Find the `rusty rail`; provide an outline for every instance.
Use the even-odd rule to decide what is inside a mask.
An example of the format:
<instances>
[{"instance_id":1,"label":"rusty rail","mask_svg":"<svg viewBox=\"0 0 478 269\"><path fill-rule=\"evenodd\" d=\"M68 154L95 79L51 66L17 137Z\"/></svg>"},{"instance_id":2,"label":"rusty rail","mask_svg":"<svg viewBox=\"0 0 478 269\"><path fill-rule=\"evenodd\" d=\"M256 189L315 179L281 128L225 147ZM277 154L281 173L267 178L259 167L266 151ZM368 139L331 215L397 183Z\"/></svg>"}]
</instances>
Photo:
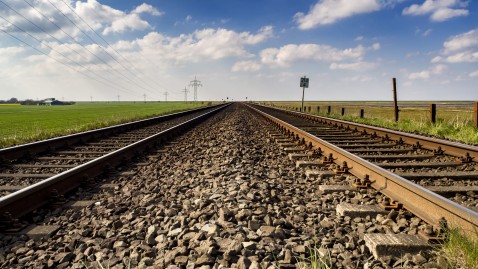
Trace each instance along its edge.
<instances>
[{"instance_id":1,"label":"rusty rail","mask_svg":"<svg viewBox=\"0 0 478 269\"><path fill-rule=\"evenodd\" d=\"M473 160L478 162L478 146L474 146L461 143L431 137L427 137L419 135L397 131L384 128L356 123L320 116L274 108L267 107L267 108L281 111L290 114L317 122L328 123L343 127L349 127L350 129L354 129L361 132L365 132L376 135L407 144L414 145L421 148L436 151L440 151L445 154L463 158L469 161Z\"/></svg>"},{"instance_id":2,"label":"rusty rail","mask_svg":"<svg viewBox=\"0 0 478 269\"><path fill-rule=\"evenodd\" d=\"M0 228L5 230L11 228L15 220L24 215L52 201L52 194L58 197L85 183L90 179L103 173L108 169L114 167L131 158L139 155L151 148L166 141L178 133L191 127L203 121L227 106L227 105L217 107L213 110L189 120L183 123L141 140L125 147L88 162L25 188L0 198Z\"/></svg>"},{"instance_id":3,"label":"rusty rail","mask_svg":"<svg viewBox=\"0 0 478 269\"><path fill-rule=\"evenodd\" d=\"M293 136L297 136L306 143L316 148L320 148L326 156L332 154L335 163L341 165L345 162L349 168L348 172L361 179L367 178L372 182L371 186L392 199L400 203L411 212L428 223L438 228L441 224L441 219L445 218L449 227L458 227L471 236L476 236L478 229L478 213L468 209L432 192L382 168L327 142L317 137L253 107L249 107L259 113L282 129L291 132ZM384 134L389 132L381 128L373 128L373 130ZM422 141L415 135L411 135L411 139ZM361 125L359 127L369 130L369 126ZM293 113L308 117L302 113ZM342 124L347 123L343 121L336 121ZM404 134L393 134L400 137ZM438 145L438 140L433 142ZM315 119L314 115L311 119Z\"/></svg>"},{"instance_id":4,"label":"rusty rail","mask_svg":"<svg viewBox=\"0 0 478 269\"><path fill-rule=\"evenodd\" d=\"M78 133L39 141L0 149L0 161L9 161L20 158L24 156L29 156L67 146L97 138L102 136L115 134L137 128L159 123L182 116L205 110L212 107L203 107L200 108L184 111L146 119L97 129Z\"/></svg>"}]
</instances>

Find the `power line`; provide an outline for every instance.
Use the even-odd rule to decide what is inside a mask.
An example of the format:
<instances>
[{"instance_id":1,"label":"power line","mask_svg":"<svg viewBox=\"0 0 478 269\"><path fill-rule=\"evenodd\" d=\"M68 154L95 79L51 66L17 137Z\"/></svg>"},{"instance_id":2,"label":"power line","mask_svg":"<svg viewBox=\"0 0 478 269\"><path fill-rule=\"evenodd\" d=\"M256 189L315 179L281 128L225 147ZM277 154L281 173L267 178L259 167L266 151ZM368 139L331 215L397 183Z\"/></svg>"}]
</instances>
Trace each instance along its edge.
<instances>
[{"instance_id":1,"label":"power line","mask_svg":"<svg viewBox=\"0 0 478 269\"><path fill-rule=\"evenodd\" d=\"M3 17L1 18L8 22L16 28L33 38L40 43L43 44L70 61L83 68L91 72L92 74L97 76L105 80L109 82L107 83L112 83L112 81L110 81L104 78L100 77L100 75L94 72L88 67L76 61L62 53L58 51L52 47L46 44L45 44L37 38L32 35L28 33L23 29L19 27ZM0 1L1 3L34 26L58 42L58 43L66 45L69 49L73 51L81 57L83 57L80 52L73 48L68 44L61 41L57 38L50 34L45 30L41 27L32 21L27 18L9 5L1 0ZM123 89L127 90L127 89L118 84L116 86L122 87ZM27 3L29 2L24 1Z\"/></svg>"},{"instance_id":2,"label":"power line","mask_svg":"<svg viewBox=\"0 0 478 269\"><path fill-rule=\"evenodd\" d=\"M97 45L110 57L121 65L110 53L93 39L83 30L53 3L52 4L51 0L47 0L57 11L71 23L85 36L92 42ZM149 91L149 89L145 88L141 85L140 85L135 81L130 78L118 70L102 59L97 56L96 56L98 59L107 65L113 70L132 83L141 88Z\"/></svg>"},{"instance_id":3,"label":"power line","mask_svg":"<svg viewBox=\"0 0 478 269\"><path fill-rule=\"evenodd\" d=\"M79 69L76 69L72 66L78 66L83 68L89 71L89 69L82 64L74 60L67 56L63 53L57 50L46 43L43 42L38 38L31 34L25 30L4 17L0 15L0 17L12 26L22 32L36 41L40 44L42 44L47 47L52 51L57 53L70 62L76 64L71 66L68 64L55 58L41 50L36 48L32 45L14 36L6 31L2 29L1 30L5 33L17 40L41 53L46 56L61 64L66 66L75 71L84 75L89 78L102 83L110 87L112 85L107 85L105 81L102 81L85 73L85 72ZM128 92L129 90L120 85L113 85L122 88ZM109 83L113 83L105 78L101 78ZM11 9L10 7L0 0L4 4ZM33 23L37 28L38 26ZM29 19L28 21L32 23ZM98 75L93 72L93 74Z\"/></svg>"},{"instance_id":4,"label":"power line","mask_svg":"<svg viewBox=\"0 0 478 269\"><path fill-rule=\"evenodd\" d=\"M110 48L117 54L134 67L134 65L128 60L123 56L115 49L100 35L77 13L74 9L63 0L61 0L65 6L66 5L81 21L87 25L90 30L94 33ZM133 73L130 69L126 68L125 66L109 53L102 47L105 52L116 62L125 70L129 72L134 76L136 77L138 75ZM150 85L143 80L139 78L138 79L146 85L150 87L152 86ZM94 43L98 44L101 47L97 42ZM148 90L150 89L145 89Z\"/></svg>"},{"instance_id":5,"label":"power line","mask_svg":"<svg viewBox=\"0 0 478 269\"><path fill-rule=\"evenodd\" d=\"M74 71L79 73L89 78L101 83L106 84L104 85L111 86L109 85L108 85L104 82L92 77L80 70L78 70L69 65L64 63L57 59L56 59L42 51L30 44L20 39L4 30L0 28L0 32L1 31L6 34L20 42L24 44L38 52L44 55L58 63L63 65L73 70Z\"/></svg>"}]
</instances>

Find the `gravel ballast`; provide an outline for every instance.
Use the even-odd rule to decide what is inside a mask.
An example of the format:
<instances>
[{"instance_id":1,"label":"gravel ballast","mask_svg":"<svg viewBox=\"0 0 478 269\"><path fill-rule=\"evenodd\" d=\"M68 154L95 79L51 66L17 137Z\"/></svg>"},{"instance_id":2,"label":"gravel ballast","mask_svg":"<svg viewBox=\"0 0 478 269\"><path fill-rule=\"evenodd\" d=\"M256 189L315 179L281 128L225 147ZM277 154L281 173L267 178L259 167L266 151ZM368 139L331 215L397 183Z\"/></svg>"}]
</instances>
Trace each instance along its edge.
<instances>
[{"instance_id":1,"label":"gravel ballast","mask_svg":"<svg viewBox=\"0 0 478 269\"><path fill-rule=\"evenodd\" d=\"M91 200L94 204L80 209L39 210L37 214L47 214L46 217L32 217L37 224L60 225L59 231L48 239L34 241L22 236L0 236L0 268L237 268L294 268L305 264L309 259L310 253L315 252L335 268L441 268L445 262L429 252L395 258L389 257L376 261L365 245L363 234L376 232L416 234L423 222L405 211L396 211L370 218L336 216L336 206L341 203L376 205L382 196L373 190L350 191L321 194L318 186L327 182L335 184L348 184L349 176L339 175L325 179L306 179L304 168L297 168L284 151L267 137L268 124L257 118L242 106L234 105L177 139L158 157L148 157L148 164L121 169L136 172L131 176L114 175L100 180L113 185L112 189L79 189L73 197L78 200Z\"/></svg>"}]
</instances>

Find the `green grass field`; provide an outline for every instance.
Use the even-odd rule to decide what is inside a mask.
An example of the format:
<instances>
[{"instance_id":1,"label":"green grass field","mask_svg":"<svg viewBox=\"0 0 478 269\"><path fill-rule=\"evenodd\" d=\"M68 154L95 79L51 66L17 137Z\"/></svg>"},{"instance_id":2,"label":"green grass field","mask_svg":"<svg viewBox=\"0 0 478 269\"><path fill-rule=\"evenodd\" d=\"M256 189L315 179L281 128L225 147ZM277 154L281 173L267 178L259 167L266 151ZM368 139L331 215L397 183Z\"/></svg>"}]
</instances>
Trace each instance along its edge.
<instances>
[{"instance_id":1,"label":"green grass field","mask_svg":"<svg viewBox=\"0 0 478 269\"><path fill-rule=\"evenodd\" d=\"M73 105L57 106L0 106L0 147L6 147L18 144L25 143L77 132L104 127L135 120L147 118L199 107L207 105L207 102L106 102L81 102Z\"/></svg>"},{"instance_id":2,"label":"green grass field","mask_svg":"<svg viewBox=\"0 0 478 269\"><path fill-rule=\"evenodd\" d=\"M429 135L470 144L478 144L478 129L473 126L473 109L472 102L399 102L399 122L394 122L394 111L391 102L305 102L306 112L310 106L310 113L335 118L393 129L408 132ZM285 102L267 102L265 104L294 110L301 106L300 102ZM430 122L430 114L428 105L432 103L437 104L437 112L436 116L437 120L435 124ZM360 109L364 109L364 118L360 118ZM331 105L331 114L327 114L327 106ZM345 116L341 115L341 108L345 108ZM317 107L321 107L319 113Z\"/></svg>"}]
</instances>

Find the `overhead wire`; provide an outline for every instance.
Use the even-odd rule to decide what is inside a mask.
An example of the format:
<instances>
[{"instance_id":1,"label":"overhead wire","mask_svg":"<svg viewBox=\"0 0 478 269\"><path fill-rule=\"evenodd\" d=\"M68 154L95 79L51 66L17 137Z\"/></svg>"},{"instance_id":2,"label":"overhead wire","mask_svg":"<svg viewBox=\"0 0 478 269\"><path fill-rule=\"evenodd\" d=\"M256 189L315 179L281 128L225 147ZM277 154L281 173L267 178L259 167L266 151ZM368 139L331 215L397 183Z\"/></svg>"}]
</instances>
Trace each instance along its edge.
<instances>
[{"instance_id":1,"label":"overhead wire","mask_svg":"<svg viewBox=\"0 0 478 269\"><path fill-rule=\"evenodd\" d=\"M74 26L89 40L100 48L114 61L125 70L148 87L145 87L129 77L93 52L86 46L80 44L85 50L102 63L110 68L104 69L110 73L114 71L128 82L154 95L159 93L155 90L151 90L152 86L144 80L138 77L138 73L142 74L145 78L149 78L145 73L140 70L116 49L90 26L75 10L63 0L60 0L106 44L108 48L113 51L138 72L135 74L132 70L128 68L96 41L62 11L52 1L47 0L53 8L54 8ZM115 80L111 80L101 76L101 75L57 50L48 44L42 41L17 25L0 15L1 18L14 27L29 36L40 44L45 46L59 55L66 59L68 63L55 58L25 41L13 35L2 29L1 31L38 52L59 63L89 78L99 82L109 87L117 87L130 94L139 94L138 92L126 88ZM49 33L44 29L1 0L0 1L4 5L56 41L61 45L64 45L80 56L84 57L78 50L73 48L70 43L63 42ZM52 19L44 14L32 4L26 0L23 1L27 4L39 14L67 36L74 42L79 44L73 36L68 33ZM99 78L86 74L84 70L79 69L78 67L84 68ZM167 88L158 84L154 79L150 80L161 88ZM169 91L169 94L176 95L173 91ZM139 51L138 51L143 58L146 57ZM161 99L156 96L156 99ZM150 64L151 61L147 59ZM144 92L142 96L146 95Z\"/></svg>"},{"instance_id":2,"label":"overhead wire","mask_svg":"<svg viewBox=\"0 0 478 269\"><path fill-rule=\"evenodd\" d=\"M8 35L18 41L24 44L38 52L53 60L58 63L63 65L73 70L74 71L79 73L91 79L104 84L107 86L112 86L105 83L106 82L97 79L97 78L89 76L88 74L80 70L74 68L70 65L66 64L46 53L35 47L27 42L23 40L0 28L0 31Z\"/></svg>"},{"instance_id":3,"label":"overhead wire","mask_svg":"<svg viewBox=\"0 0 478 269\"><path fill-rule=\"evenodd\" d=\"M88 22L81 17L72 7L63 0L61 0L64 4L66 6L86 25L87 25L90 30L98 37L113 51L118 55L131 66L134 68L132 69L137 71L159 87L168 90L167 88L162 85L159 84L153 79L148 75L140 70L132 63L118 51L92 27L88 23ZM151 63L151 61L145 57L144 56L140 51L137 52L145 59L149 62ZM146 81L143 80L144 83L147 84Z\"/></svg>"},{"instance_id":4,"label":"overhead wire","mask_svg":"<svg viewBox=\"0 0 478 269\"><path fill-rule=\"evenodd\" d=\"M111 54L82 29L73 21L62 11L54 4L50 1L52 0L47 0L55 9L73 25L85 36L92 42L95 44L104 51L107 55L113 59L115 59L115 58L111 56ZM108 63L102 59L102 61L119 74L126 79L131 83L144 90L149 90L129 77L119 70L115 68Z\"/></svg>"},{"instance_id":5,"label":"overhead wire","mask_svg":"<svg viewBox=\"0 0 478 269\"><path fill-rule=\"evenodd\" d=\"M73 51L81 57L83 57L80 52L72 47L68 44L63 42L49 33L44 29L37 24L30 20L20 13L15 9L6 3L2 0L0 0L0 4L1 3L11 10L37 28L56 41L60 44L66 45L69 49ZM86 66L58 51L50 46L46 44L45 44L38 39L34 38L36 41L40 42L65 58L79 66L89 71L101 79L106 80L108 83L117 84L114 86L122 88L127 91L129 90L121 85L116 83L115 81L109 80L100 76L100 75L91 70L90 67ZM2 20L3 19L12 25L16 28L26 33L26 31L20 27L6 19L2 16ZM29 33L27 34L31 36ZM64 64L66 63L61 63Z\"/></svg>"},{"instance_id":6,"label":"overhead wire","mask_svg":"<svg viewBox=\"0 0 478 269\"><path fill-rule=\"evenodd\" d=\"M0 18L4 20L11 25L23 33L27 35L39 43L47 47L52 51L57 53L70 62L85 69L90 70L86 66L72 59L63 53L57 50L48 44L43 42L38 38L1 15L0 14ZM36 51L38 51L52 59L61 64L69 67L74 70L87 76L88 78L94 78L86 74L82 71L74 68L68 64L55 58L40 50L35 48ZM106 79L102 78L108 82L106 83L112 83L116 87L122 88L126 93L133 94L134 92L128 89L121 85ZM16 13L19 14L16 10L12 8L1 0L0 2ZM43 29L20 14L22 17L31 23L36 27L41 30ZM33 46L24 41L20 41L28 46L32 48ZM95 78L96 81L101 81L97 78ZM2 29L2 32L7 33L7 32ZM13 35L8 33L11 37ZM14 39L19 40L18 37Z\"/></svg>"}]
</instances>

